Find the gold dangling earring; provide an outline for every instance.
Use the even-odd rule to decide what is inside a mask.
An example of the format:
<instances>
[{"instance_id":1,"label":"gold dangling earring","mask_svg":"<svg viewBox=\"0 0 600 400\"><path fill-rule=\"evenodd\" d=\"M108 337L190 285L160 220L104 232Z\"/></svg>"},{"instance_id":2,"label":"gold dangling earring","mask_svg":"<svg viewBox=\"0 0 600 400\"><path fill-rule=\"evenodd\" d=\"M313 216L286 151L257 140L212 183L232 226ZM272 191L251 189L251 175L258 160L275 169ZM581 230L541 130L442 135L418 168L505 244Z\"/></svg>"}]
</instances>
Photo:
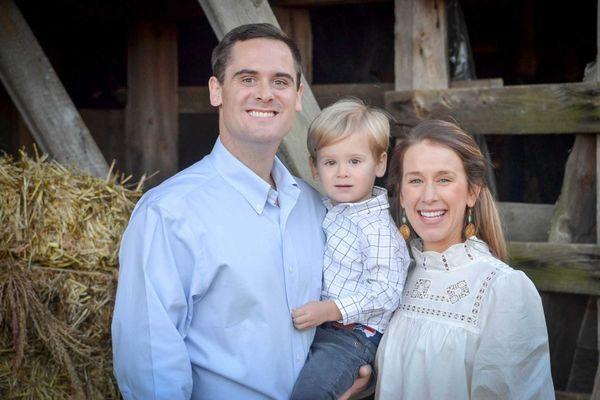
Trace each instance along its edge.
<instances>
[{"instance_id":1,"label":"gold dangling earring","mask_svg":"<svg viewBox=\"0 0 600 400\"><path fill-rule=\"evenodd\" d=\"M400 227L399 226L399 230L403 238L407 241L409 240L411 236L411 232L410 228L407 223L404 210L402 210L402 223Z\"/></svg>"},{"instance_id":2,"label":"gold dangling earring","mask_svg":"<svg viewBox=\"0 0 600 400\"><path fill-rule=\"evenodd\" d=\"M467 239L473 236L475 236L476 232L476 229L474 223L473 225L472 208L470 207L469 206L468 211L467 224L464 230L464 234Z\"/></svg>"}]
</instances>

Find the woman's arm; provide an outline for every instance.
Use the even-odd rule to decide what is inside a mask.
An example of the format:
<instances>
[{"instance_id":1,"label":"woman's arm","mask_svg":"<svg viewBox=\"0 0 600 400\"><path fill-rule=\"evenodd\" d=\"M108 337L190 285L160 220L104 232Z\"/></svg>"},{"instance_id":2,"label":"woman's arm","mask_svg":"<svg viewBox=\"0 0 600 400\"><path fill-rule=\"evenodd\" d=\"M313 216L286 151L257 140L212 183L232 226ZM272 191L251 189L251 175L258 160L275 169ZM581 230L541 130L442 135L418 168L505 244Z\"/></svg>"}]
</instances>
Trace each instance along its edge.
<instances>
[{"instance_id":1,"label":"woman's arm","mask_svg":"<svg viewBox=\"0 0 600 400\"><path fill-rule=\"evenodd\" d=\"M536 288L523 272L512 270L497 279L490 288L488 301L485 313L482 317L482 328L479 345L475 354L471 390L471 399L554 399L554 391L551 377L547 330L541 300Z\"/></svg>"}]
</instances>

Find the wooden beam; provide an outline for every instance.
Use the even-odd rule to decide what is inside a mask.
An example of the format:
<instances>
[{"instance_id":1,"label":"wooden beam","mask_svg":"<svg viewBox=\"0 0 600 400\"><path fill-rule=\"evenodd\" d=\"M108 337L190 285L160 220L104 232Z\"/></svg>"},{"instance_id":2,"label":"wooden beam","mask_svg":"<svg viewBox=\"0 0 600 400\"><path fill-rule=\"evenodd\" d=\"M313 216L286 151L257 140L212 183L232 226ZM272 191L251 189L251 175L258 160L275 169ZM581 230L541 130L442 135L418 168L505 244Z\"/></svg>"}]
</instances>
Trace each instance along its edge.
<instances>
[{"instance_id":1,"label":"wooden beam","mask_svg":"<svg viewBox=\"0 0 600 400\"><path fill-rule=\"evenodd\" d=\"M331 6L340 5L357 4L380 3L390 3L394 0L270 0L269 3L274 6L297 7L310 7Z\"/></svg>"},{"instance_id":2,"label":"wooden beam","mask_svg":"<svg viewBox=\"0 0 600 400\"><path fill-rule=\"evenodd\" d=\"M0 5L0 78L11 98L36 141L39 148L64 165L72 165L97 177L105 177L108 171L108 165L43 51L13 0L1 0Z\"/></svg>"},{"instance_id":3,"label":"wooden beam","mask_svg":"<svg viewBox=\"0 0 600 400\"><path fill-rule=\"evenodd\" d=\"M273 7L273 11L281 28L288 36L294 40L297 45L301 55L303 72L307 82L312 83L313 69L313 42L312 29L309 12L308 8Z\"/></svg>"},{"instance_id":4,"label":"wooden beam","mask_svg":"<svg viewBox=\"0 0 600 400\"><path fill-rule=\"evenodd\" d=\"M125 145L126 151L125 170L137 177L159 171L150 184L157 184L178 171L178 97L177 40L176 27L174 23L152 21L136 23L131 29L128 46L128 91L125 122Z\"/></svg>"},{"instance_id":5,"label":"wooden beam","mask_svg":"<svg viewBox=\"0 0 600 400\"><path fill-rule=\"evenodd\" d=\"M270 23L278 27L280 27L267 1L208 0L198 0L218 39L221 40L225 33L240 25L250 23ZM291 171L315 187L320 187L313 177L308 164L308 151L306 147L307 130L309 125L318 114L320 109L304 76L302 80L305 88L302 98L302 111L296 118L292 131L284 138L279 150L282 157Z\"/></svg>"},{"instance_id":6,"label":"wooden beam","mask_svg":"<svg viewBox=\"0 0 600 400\"><path fill-rule=\"evenodd\" d=\"M552 217L554 209L554 205L507 202L498 202L497 204L505 230L506 240L518 242L546 242L548 239L548 233L550 226L550 220Z\"/></svg>"},{"instance_id":7,"label":"wooden beam","mask_svg":"<svg viewBox=\"0 0 600 400\"><path fill-rule=\"evenodd\" d=\"M554 292L592 295L596 296L600 295L600 246L593 244L532 243L528 242L509 242L509 263L512 267L523 271L533 280L538 290Z\"/></svg>"},{"instance_id":8,"label":"wooden beam","mask_svg":"<svg viewBox=\"0 0 600 400\"><path fill-rule=\"evenodd\" d=\"M392 92L385 93L386 107L401 125L412 126L420 120L430 118L455 120L459 125L472 134L538 134L559 133L564 134L600 132L600 83L565 83L518 86L508 86L497 88L470 88Z\"/></svg>"},{"instance_id":9,"label":"wooden beam","mask_svg":"<svg viewBox=\"0 0 600 400\"><path fill-rule=\"evenodd\" d=\"M447 13L445 0L395 0L395 14L396 18L394 31L395 35L395 90L422 90L447 88L449 80L447 48Z\"/></svg>"}]
</instances>

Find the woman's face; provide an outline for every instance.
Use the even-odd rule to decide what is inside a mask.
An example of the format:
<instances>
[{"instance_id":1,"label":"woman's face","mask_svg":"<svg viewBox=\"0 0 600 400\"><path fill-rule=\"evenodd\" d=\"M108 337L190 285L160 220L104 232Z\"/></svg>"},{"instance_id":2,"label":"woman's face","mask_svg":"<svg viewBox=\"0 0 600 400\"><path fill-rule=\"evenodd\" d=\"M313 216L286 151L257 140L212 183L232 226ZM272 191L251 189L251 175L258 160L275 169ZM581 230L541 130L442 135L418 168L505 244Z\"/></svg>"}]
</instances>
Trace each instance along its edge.
<instances>
[{"instance_id":1,"label":"woman's face","mask_svg":"<svg viewBox=\"0 0 600 400\"><path fill-rule=\"evenodd\" d=\"M479 191L478 186L474 191L469 191L467 178L462 161L454 151L447 147L431 141L425 140L408 148L403 158L403 174L401 183L400 202L412 227L424 242L424 250L429 251L443 252L449 247L463 241L462 234L466 209L474 205Z\"/></svg>"}]
</instances>

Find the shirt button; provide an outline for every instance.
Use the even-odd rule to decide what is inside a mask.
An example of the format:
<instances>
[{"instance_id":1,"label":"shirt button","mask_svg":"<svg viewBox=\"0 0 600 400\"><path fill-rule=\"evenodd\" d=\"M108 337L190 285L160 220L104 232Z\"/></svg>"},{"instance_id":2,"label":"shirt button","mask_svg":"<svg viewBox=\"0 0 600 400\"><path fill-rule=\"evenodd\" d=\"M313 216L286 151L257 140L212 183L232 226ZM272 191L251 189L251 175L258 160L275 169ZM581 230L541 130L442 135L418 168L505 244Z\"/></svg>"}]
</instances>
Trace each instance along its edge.
<instances>
[{"instance_id":1,"label":"shirt button","mask_svg":"<svg viewBox=\"0 0 600 400\"><path fill-rule=\"evenodd\" d=\"M288 270L291 274L294 270L294 268L290 266L289 268L288 266Z\"/></svg>"},{"instance_id":2,"label":"shirt button","mask_svg":"<svg viewBox=\"0 0 600 400\"><path fill-rule=\"evenodd\" d=\"M299 354L296 354L296 361L299 362L301 361L301 358Z\"/></svg>"}]
</instances>

